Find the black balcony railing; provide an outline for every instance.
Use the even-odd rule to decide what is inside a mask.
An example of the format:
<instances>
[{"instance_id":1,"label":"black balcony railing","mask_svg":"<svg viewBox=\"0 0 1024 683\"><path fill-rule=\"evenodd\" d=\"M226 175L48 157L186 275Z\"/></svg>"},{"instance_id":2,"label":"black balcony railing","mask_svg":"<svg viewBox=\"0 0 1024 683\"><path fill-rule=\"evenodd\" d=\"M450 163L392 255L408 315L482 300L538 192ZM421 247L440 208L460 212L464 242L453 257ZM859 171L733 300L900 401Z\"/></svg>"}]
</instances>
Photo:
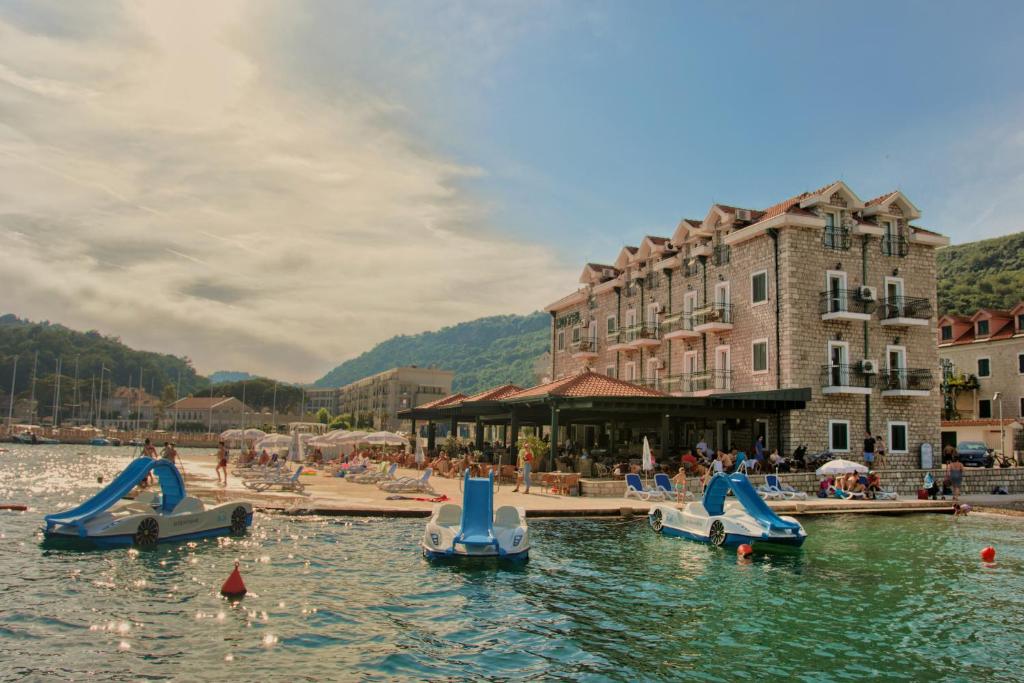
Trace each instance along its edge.
<instances>
[{"instance_id":1,"label":"black balcony railing","mask_svg":"<svg viewBox=\"0 0 1024 683\"><path fill-rule=\"evenodd\" d=\"M690 277L699 275L701 270L701 266L699 262L695 260L691 261L693 262L687 261L683 266L683 271L684 277Z\"/></svg>"},{"instance_id":2,"label":"black balcony railing","mask_svg":"<svg viewBox=\"0 0 1024 683\"><path fill-rule=\"evenodd\" d=\"M620 337L621 340L627 343L642 339L660 339L660 326L658 322L644 322L625 329Z\"/></svg>"},{"instance_id":3,"label":"black balcony railing","mask_svg":"<svg viewBox=\"0 0 1024 683\"><path fill-rule=\"evenodd\" d=\"M905 368L884 368L878 377L883 391L900 390L930 391L934 386L934 381L932 371L926 368L913 369Z\"/></svg>"},{"instance_id":4,"label":"black balcony railing","mask_svg":"<svg viewBox=\"0 0 1024 683\"><path fill-rule=\"evenodd\" d=\"M663 335L677 331L693 331L693 316L683 313L667 318L660 324L660 330Z\"/></svg>"},{"instance_id":5,"label":"black balcony railing","mask_svg":"<svg viewBox=\"0 0 1024 683\"><path fill-rule=\"evenodd\" d=\"M823 232L822 243L825 248L833 250L849 250L851 245L851 234L848 228L837 226L827 226Z\"/></svg>"},{"instance_id":6,"label":"black balcony railing","mask_svg":"<svg viewBox=\"0 0 1024 683\"><path fill-rule=\"evenodd\" d=\"M883 298L880 304L880 315L881 319L907 318L927 320L934 314L929 299L899 296Z\"/></svg>"},{"instance_id":7,"label":"black balcony railing","mask_svg":"<svg viewBox=\"0 0 1024 683\"><path fill-rule=\"evenodd\" d=\"M877 306L877 302L873 300L867 300L861 296L861 291L857 289L850 290L844 289L833 289L819 293L819 309L821 314L847 312L869 314L873 313Z\"/></svg>"},{"instance_id":8,"label":"black balcony railing","mask_svg":"<svg viewBox=\"0 0 1024 683\"><path fill-rule=\"evenodd\" d=\"M887 235L882 236L881 245L881 250L884 256L893 256L906 257L909 251L909 245L907 239L902 235Z\"/></svg>"},{"instance_id":9,"label":"black balcony railing","mask_svg":"<svg viewBox=\"0 0 1024 683\"><path fill-rule=\"evenodd\" d=\"M721 323L732 324L731 308L731 304L716 302L694 312L692 316L693 324L695 326L711 323Z\"/></svg>"},{"instance_id":10,"label":"black balcony railing","mask_svg":"<svg viewBox=\"0 0 1024 683\"><path fill-rule=\"evenodd\" d=\"M572 353L596 353L598 347L596 339L585 337L572 345Z\"/></svg>"},{"instance_id":11,"label":"black balcony railing","mask_svg":"<svg viewBox=\"0 0 1024 683\"><path fill-rule=\"evenodd\" d=\"M673 390L685 393L692 393L706 391L715 391L726 392L732 390L732 370L712 369L693 373L683 373L673 378L675 385Z\"/></svg>"},{"instance_id":12,"label":"black balcony railing","mask_svg":"<svg viewBox=\"0 0 1024 683\"><path fill-rule=\"evenodd\" d=\"M713 247L712 258L713 265L718 266L726 265L730 262L731 254L731 245L721 244Z\"/></svg>"},{"instance_id":13,"label":"black balcony railing","mask_svg":"<svg viewBox=\"0 0 1024 683\"><path fill-rule=\"evenodd\" d=\"M871 387L873 375L863 373L859 365L837 364L826 364L821 367L820 379L822 388L837 387Z\"/></svg>"}]
</instances>

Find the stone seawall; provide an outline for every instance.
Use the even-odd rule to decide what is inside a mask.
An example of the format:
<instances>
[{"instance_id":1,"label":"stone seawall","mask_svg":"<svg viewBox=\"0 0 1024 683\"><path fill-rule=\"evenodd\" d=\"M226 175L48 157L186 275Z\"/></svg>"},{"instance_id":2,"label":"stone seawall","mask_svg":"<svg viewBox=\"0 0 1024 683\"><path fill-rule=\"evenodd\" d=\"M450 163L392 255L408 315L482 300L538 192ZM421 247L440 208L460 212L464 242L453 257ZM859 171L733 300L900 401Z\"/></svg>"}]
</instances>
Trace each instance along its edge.
<instances>
[{"instance_id":1,"label":"stone seawall","mask_svg":"<svg viewBox=\"0 0 1024 683\"><path fill-rule=\"evenodd\" d=\"M995 486L1002 486L1010 493L1024 493L1024 467L1006 468L966 468L962 490L966 494L990 494ZM884 489L895 488L900 495L913 496L922 485L926 472L930 472L935 480L941 483L946 474L940 469L925 470L917 469L879 471ZM622 497L625 492L625 482L621 480L597 479L581 479L581 495L599 497ZM818 493L819 477L812 473L779 474L779 480L811 495ZM690 494L700 495L700 479L692 478L686 483ZM755 487L764 483L764 475L751 475L750 480ZM651 480L647 486L654 486Z\"/></svg>"}]
</instances>

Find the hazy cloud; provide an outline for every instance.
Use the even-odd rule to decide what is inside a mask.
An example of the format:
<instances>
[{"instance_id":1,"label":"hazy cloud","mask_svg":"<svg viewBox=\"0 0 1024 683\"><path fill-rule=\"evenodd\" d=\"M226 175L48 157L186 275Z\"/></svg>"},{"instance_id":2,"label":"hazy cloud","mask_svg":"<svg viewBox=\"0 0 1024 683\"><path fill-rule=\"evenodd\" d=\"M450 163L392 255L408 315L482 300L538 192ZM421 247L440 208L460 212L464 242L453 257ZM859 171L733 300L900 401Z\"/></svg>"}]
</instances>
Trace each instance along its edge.
<instances>
[{"instance_id":1,"label":"hazy cloud","mask_svg":"<svg viewBox=\"0 0 1024 683\"><path fill-rule=\"evenodd\" d=\"M484 207L459 188L459 180L487 172L444 159L401 123L405 105L392 89L364 81L362 72L342 60L325 63L312 75L281 50L275 31L308 28L308 24L283 22L281 7L222 1L214 3L14 3L0 13L0 309L119 334L128 344L191 356L202 371L235 367L304 381L314 379L337 362L392 334L416 332L482 315L533 310L559 295L575 277L574 263L565 269L544 249L490 231ZM357 16L348 24L335 26L339 43L362 38ZM483 22L474 27L475 40L490 42L492 32Z\"/></svg>"}]
</instances>

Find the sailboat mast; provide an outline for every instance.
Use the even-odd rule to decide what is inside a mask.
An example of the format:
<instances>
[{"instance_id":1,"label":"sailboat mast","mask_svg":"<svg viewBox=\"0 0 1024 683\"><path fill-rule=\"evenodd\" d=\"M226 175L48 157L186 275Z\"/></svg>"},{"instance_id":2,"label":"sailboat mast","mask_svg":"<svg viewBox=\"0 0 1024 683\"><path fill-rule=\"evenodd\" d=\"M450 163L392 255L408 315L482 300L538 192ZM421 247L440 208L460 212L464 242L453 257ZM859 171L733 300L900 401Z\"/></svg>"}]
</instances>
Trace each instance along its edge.
<instances>
[{"instance_id":1,"label":"sailboat mast","mask_svg":"<svg viewBox=\"0 0 1024 683\"><path fill-rule=\"evenodd\" d=\"M11 386L11 390L9 400L8 423L8 432L11 428L13 419L13 411L15 391L16 374L17 372L18 356L15 354L12 373Z\"/></svg>"},{"instance_id":2,"label":"sailboat mast","mask_svg":"<svg viewBox=\"0 0 1024 683\"><path fill-rule=\"evenodd\" d=\"M38 357L38 351L35 352L33 367L30 397L30 414L31 416L30 423L34 424L36 415L35 396L35 388Z\"/></svg>"}]
</instances>

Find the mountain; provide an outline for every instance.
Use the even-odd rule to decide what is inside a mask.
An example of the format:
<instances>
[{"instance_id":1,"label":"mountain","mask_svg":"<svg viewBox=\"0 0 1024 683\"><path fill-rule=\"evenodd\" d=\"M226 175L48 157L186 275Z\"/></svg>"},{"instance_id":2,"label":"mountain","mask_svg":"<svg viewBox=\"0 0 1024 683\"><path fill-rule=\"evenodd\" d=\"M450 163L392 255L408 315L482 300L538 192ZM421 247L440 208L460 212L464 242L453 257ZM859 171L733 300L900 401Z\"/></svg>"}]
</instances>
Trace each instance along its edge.
<instances>
[{"instance_id":1,"label":"mountain","mask_svg":"<svg viewBox=\"0 0 1024 683\"><path fill-rule=\"evenodd\" d=\"M257 378L250 373L239 371L215 371L208 376L209 383L215 385L253 379Z\"/></svg>"},{"instance_id":2,"label":"mountain","mask_svg":"<svg viewBox=\"0 0 1024 683\"><path fill-rule=\"evenodd\" d=\"M1024 231L1005 236L948 247L937 252L938 279L938 306L940 314L951 313L968 315L983 307L1008 309L1024 298Z\"/></svg>"},{"instance_id":3,"label":"mountain","mask_svg":"<svg viewBox=\"0 0 1024 683\"><path fill-rule=\"evenodd\" d=\"M49 416L57 377L57 358L61 359L61 388L62 404L72 401L77 358L80 398L84 401L89 398L91 381L100 377L116 386L137 386L141 368L144 389L160 396L165 387L176 385L180 376L181 395L186 395L207 385L206 380L197 374L189 358L133 349L123 344L117 337L105 336L94 330L80 332L48 321L34 322L8 314L0 316L0 376L4 393L10 390L15 356L17 360L15 394L27 397L31 390L33 367L38 351L36 392L40 413Z\"/></svg>"},{"instance_id":4,"label":"mountain","mask_svg":"<svg viewBox=\"0 0 1024 683\"><path fill-rule=\"evenodd\" d=\"M487 317L411 336L401 335L384 341L357 357L341 364L314 383L319 387L336 387L397 366L417 365L423 367L433 366L455 372L453 390L472 393L507 382L527 386L534 385L533 362L549 348L550 316L542 312L536 312L525 316L509 315Z\"/></svg>"}]
</instances>

